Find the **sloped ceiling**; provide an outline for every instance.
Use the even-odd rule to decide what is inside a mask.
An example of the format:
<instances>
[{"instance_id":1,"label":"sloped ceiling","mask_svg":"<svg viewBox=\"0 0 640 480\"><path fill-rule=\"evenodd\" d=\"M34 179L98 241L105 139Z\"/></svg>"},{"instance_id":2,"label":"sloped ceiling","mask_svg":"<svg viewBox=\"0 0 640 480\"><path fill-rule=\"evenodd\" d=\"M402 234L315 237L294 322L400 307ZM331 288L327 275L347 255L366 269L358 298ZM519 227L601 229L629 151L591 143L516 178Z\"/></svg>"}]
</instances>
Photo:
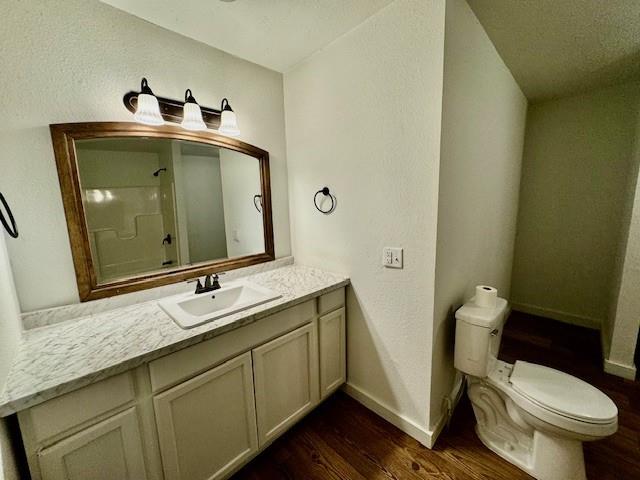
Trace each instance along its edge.
<instances>
[{"instance_id":1,"label":"sloped ceiling","mask_svg":"<svg viewBox=\"0 0 640 480\"><path fill-rule=\"evenodd\" d=\"M640 78L640 0L467 0L525 94L532 102L576 93Z\"/></svg>"},{"instance_id":2,"label":"sloped ceiling","mask_svg":"<svg viewBox=\"0 0 640 480\"><path fill-rule=\"evenodd\" d=\"M100 0L108 4L155 24L271 69L283 72L353 28L394 0L238 0L234 1L204 0Z\"/></svg>"}]
</instances>

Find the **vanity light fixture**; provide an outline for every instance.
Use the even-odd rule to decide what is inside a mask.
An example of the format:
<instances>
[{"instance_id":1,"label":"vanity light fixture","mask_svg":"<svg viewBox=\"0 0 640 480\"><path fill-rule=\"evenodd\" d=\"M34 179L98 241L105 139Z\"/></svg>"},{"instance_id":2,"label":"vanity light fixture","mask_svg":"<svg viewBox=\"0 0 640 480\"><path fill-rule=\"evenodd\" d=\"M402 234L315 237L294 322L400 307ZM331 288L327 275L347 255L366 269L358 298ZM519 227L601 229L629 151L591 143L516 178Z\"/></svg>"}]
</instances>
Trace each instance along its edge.
<instances>
[{"instance_id":1,"label":"vanity light fixture","mask_svg":"<svg viewBox=\"0 0 640 480\"><path fill-rule=\"evenodd\" d=\"M165 123L160 111L158 100L148 85L147 79L142 77L141 86L141 90L137 97L137 107L134 116L134 118L137 122L149 125L161 125Z\"/></svg>"},{"instance_id":2,"label":"vanity light fixture","mask_svg":"<svg viewBox=\"0 0 640 480\"><path fill-rule=\"evenodd\" d=\"M183 119L180 125L187 130L198 131L206 130L207 127L203 120L201 109L192 94L191 90L187 89L185 92L185 101L183 111Z\"/></svg>"},{"instance_id":3,"label":"vanity light fixture","mask_svg":"<svg viewBox=\"0 0 640 480\"><path fill-rule=\"evenodd\" d=\"M230 106L227 97L222 100L220 110L199 105L194 98L190 89L186 89L184 101L155 96L149 87L146 78L142 78L141 92L131 91L124 95L123 102L126 108L134 114L134 118L137 122L149 125L161 125L167 122L176 123L188 130L204 130L208 129L216 130L223 135L235 137L240 135L236 114Z\"/></svg>"},{"instance_id":4,"label":"vanity light fixture","mask_svg":"<svg viewBox=\"0 0 640 480\"><path fill-rule=\"evenodd\" d=\"M229 104L228 99L224 98L221 103L221 122L218 131L222 134L229 136L240 136L240 131L237 122L237 118L235 113L232 109Z\"/></svg>"}]
</instances>

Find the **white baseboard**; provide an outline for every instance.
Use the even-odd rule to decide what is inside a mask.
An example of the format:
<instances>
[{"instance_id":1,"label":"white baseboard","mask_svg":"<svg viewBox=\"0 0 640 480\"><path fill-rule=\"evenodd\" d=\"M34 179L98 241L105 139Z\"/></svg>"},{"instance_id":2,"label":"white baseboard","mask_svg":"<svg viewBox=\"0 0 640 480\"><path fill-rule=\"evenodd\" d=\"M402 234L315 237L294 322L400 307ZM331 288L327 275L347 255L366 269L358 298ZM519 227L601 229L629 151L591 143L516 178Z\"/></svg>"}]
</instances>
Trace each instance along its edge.
<instances>
[{"instance_id":1,"label":"white baseboard","mask_svg":"<svg viewBox=\"0 0 640 480\"><path fill-rule=\"evenodd\" d=\"M603 367L605 372L626 379L635 380L636 374L636 366L633 364L629 365L609 360L610 351L610 347L608 335L608 331L606 329L606 325L603 324L603 328L601 332L601 342L603 358Z\"/></svg>"},{"instance_id":2,"label":"white baseboard","mask_svg":"<svg viewBox=\"0 0 640 480\"><path fill-rule=\"evenodd\" d=\"M605 359L609 357L610 345L610 340L609 331L607 326L607 322L603 322L600 334L601 345L603 357Z\"/></svg>"},{"instance_id":3,"label":"white baseboard","mask_svg":"<svg viewBox=\"0 0 640 480\"><path fill-rule=\"evenodd\" d=\"M431 446L428 448L432 448L437 440L442 431L449 421L455 410L464 392L465 378L462 374L459 373L459 377L450 394L449 397L453 399L450 410L443 413L435 424L431 429Z\"/></svg>"},{"instance_id":4,"label":"white baseboard","mask_svg":"<svg viewBox=\"0 0 640 480\"><path fill-rule=\"evenodd\" d=\"M437 439L444 429L448 422L448 418L446 414L443 414L432 428L430 438L431 438L429 448L433 448Z\"/></svg>"},{"instance_id":5,"label":"white baseboard","mask_svg":"<svg viewBox=\"0 0 640 480\"><path fill-rule=\"evenodd\" d=\"M596 318L578 315L557 310L526 304L513 302L512 305L512 309L518 311L529 314L548 318L566 323L597 330L601 328L602 321Z\"/></svg>"},{"instance_id":6,"label":"white baseboard","mask_svg":"<svg viewBox=\"0 0 640 480\"><path fill-rule=\"evenodd\" d=\"M609 360L606 357L603 361L604 367L604 371L607 373L631 380L635 380L637 371L635 365L628 365L622 364Z\"/></svg>"},{"instance_id":7,"label":"white baseboard","mask_svg":"<svg viewBox=\"0 0 640 480\"><path fill-rule=\"evenodd\" d=\"M366 407L427 447L432 448L435 441L434 432L427 429L397 412L392 408L376 399L358 387L349 383L345 383L342 388L345 393Z\"/></svg>"}]
</instances>

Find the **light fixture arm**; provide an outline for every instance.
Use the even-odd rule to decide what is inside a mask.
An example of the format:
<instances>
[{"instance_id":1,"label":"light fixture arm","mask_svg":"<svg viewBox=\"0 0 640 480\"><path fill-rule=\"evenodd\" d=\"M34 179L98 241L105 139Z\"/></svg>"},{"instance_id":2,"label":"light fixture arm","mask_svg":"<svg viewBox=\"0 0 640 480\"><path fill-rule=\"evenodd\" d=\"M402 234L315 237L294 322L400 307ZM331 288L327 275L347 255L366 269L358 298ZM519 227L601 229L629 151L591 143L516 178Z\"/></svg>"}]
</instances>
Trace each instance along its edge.
<instances>
[{"instance_id":1,"label":"light fixture arm","mask_svg":"<svg viewBox=\"0 0 640 480\"><path fill-rule=\"evenodd\" d=\"M141 87L140 92L141 94L145 94L154 95L152 91L148 85L148 82L146 78L144 76L141 81Z\"/></svg>"},{"instance_id":2,"label":"light fixture arm","mask_svg":"<svg viewBox=\"0 0 640 480\"><path fill-rule=\"evenodd\" d=\"M227 98L223 98L221 102L221 106L220 110L221 112L226 111L232 111L233 113L233 109L230 106Z\"/></svg>"},{"instance_id":3,"label":"light fixture arm","mask_svg":"<svg viewBox=\"0 0 640 480\"><path fill-rule=\"evenodd\" d=\"M192 93L191 89L187 89L185 92L185 99L184 103L197 103L197 102L193 96Z\"/></svg>"}]
</instances>

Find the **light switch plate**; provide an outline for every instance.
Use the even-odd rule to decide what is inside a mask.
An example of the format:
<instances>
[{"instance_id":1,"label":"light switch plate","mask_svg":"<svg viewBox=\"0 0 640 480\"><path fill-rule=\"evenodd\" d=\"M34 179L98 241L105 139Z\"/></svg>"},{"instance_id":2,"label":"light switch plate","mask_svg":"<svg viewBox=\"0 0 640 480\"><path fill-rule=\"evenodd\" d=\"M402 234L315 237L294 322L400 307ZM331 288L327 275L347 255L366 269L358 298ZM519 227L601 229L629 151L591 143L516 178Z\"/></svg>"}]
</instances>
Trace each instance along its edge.
<instances>
[{"instance_id":1,"label":"light switch plate","mask_svg":"<svg viewBox=\"0 0 640 480\"><path fill-rule=\"evenodd\" d=\"M384 267L390 268L403 269L403 249L399 247L384 247L383 252L383 256L382 263Z\"/></svg>"}]
</instances>

